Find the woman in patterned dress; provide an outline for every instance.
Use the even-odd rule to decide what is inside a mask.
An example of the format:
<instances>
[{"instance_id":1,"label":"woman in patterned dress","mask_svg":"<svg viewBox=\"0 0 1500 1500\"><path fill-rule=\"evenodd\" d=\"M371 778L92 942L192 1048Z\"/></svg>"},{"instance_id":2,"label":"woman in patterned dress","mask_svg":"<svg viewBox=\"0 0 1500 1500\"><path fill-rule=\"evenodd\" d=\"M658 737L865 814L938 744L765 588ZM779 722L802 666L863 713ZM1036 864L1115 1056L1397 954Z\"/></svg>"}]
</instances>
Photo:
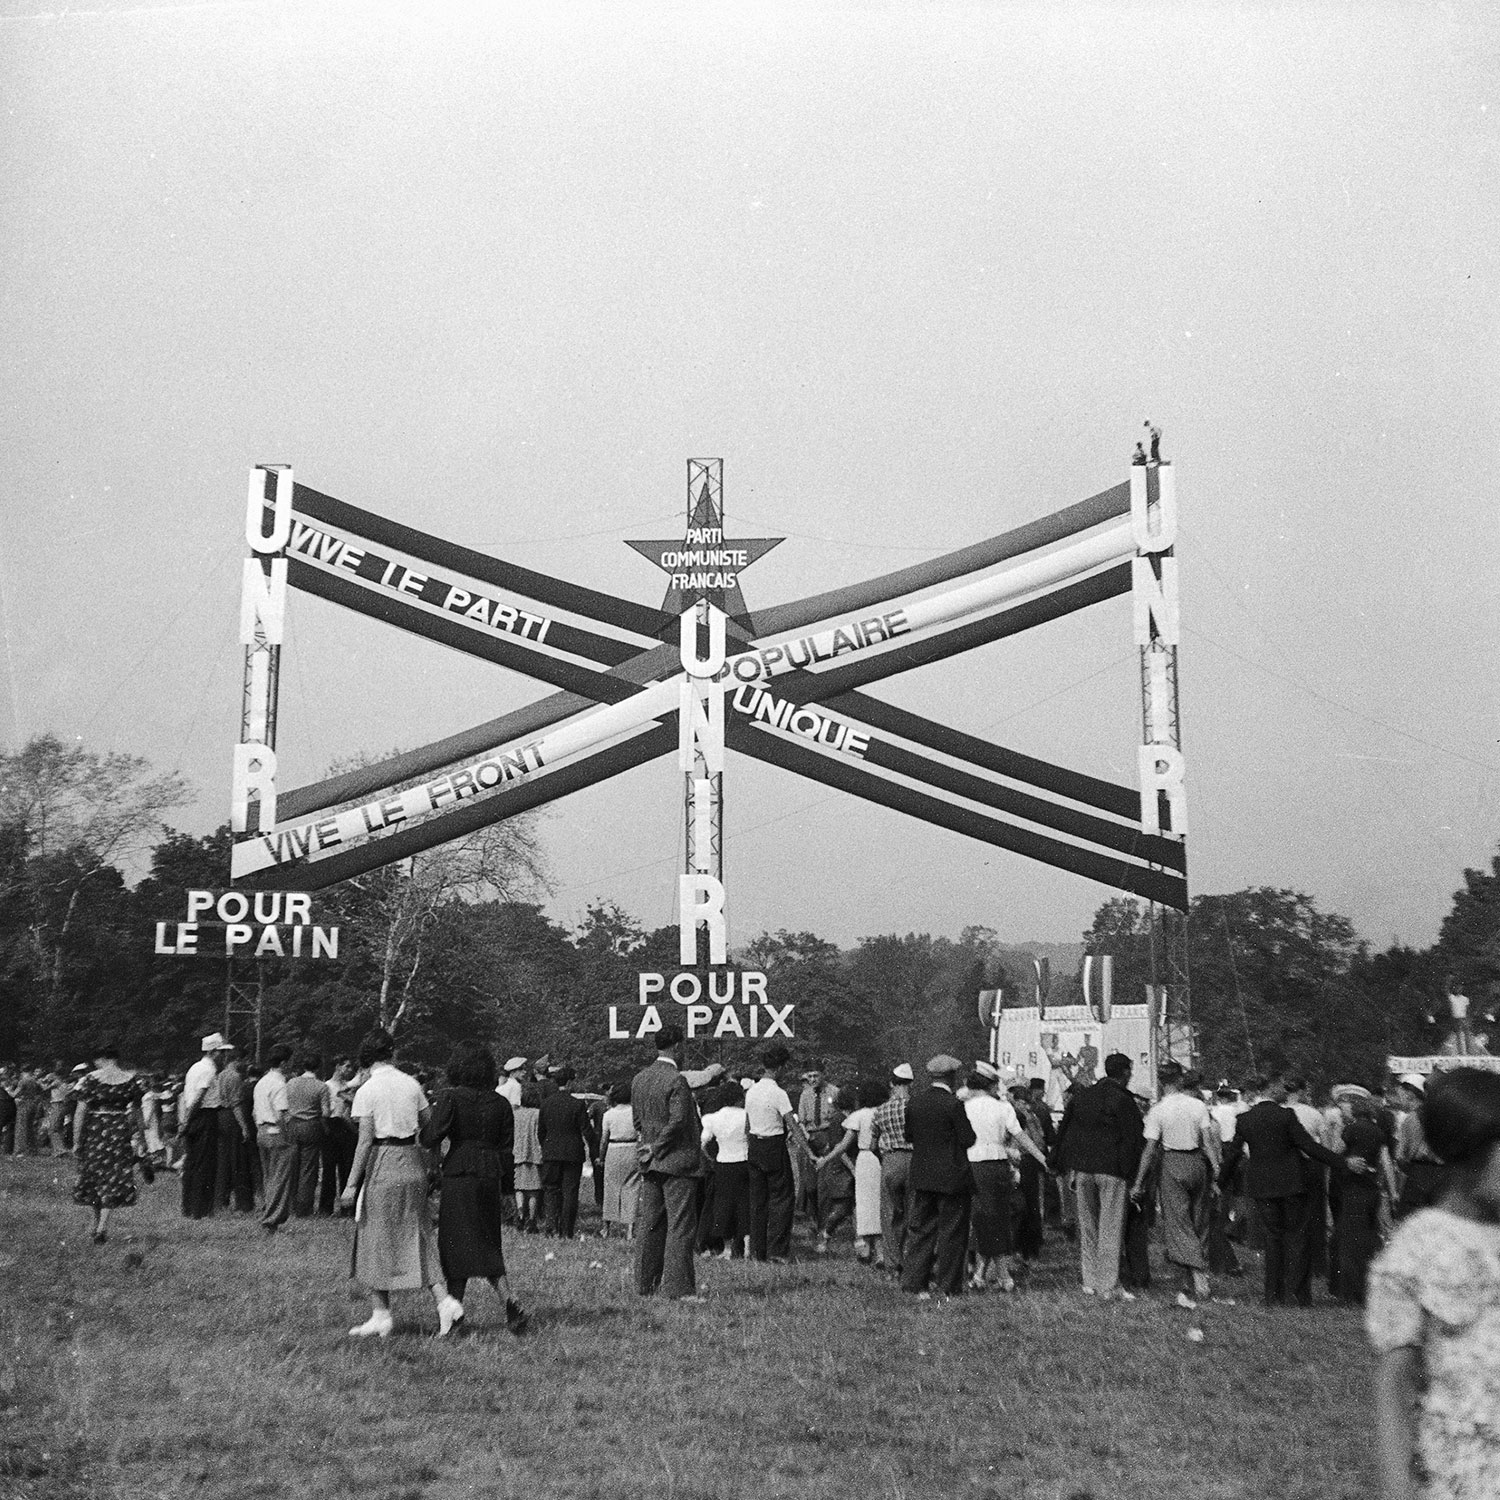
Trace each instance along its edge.
<instances>
[{"instance_id":1,"label":"woman in patterned dress","mask_svg":"<svg viewBox=\"0 0 1500 1500\"><path fill-rule=\"evenodd\" d=\"M1462 1067L1436 1077L1426 1092L1420 1123L1426 1140L1447 1168L1446 1186L1438 1203L1409 1215L1369 1272L1366 1329L1379 1357L1376 1386L1380 1468L1386 1500L1493 1500L1500 1492L1500 1074Z\"/></svg>"},{"instance_id":2,"label":"woman in patterned dress","mask_svg":"<svg viewBox=\"0 0 1500 1500\"><path fill-rule=\"evenodd\" d=\"M137 1145L144 1155L145 1141L140 1103L145 1089L138 1075L119 1066L119 1048L108 1041L94 1046L95 1069L82 1080L73 1126L78 1175L73 1195L75 1203L91 1208L91 1238L96 1245L107 1242L106 1224L113 1209L136 1203L134 1168Z\"/></svg>"}]
</instances>

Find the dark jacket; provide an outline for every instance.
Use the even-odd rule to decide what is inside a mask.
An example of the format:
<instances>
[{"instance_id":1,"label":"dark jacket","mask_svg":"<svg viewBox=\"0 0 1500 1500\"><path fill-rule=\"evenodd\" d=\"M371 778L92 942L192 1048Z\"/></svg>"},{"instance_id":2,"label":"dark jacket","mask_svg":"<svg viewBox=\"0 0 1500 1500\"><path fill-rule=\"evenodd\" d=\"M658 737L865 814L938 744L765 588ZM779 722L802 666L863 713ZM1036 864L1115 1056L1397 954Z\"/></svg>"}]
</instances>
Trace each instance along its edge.
<instances>
[{"instance_id":1,"label":"dark jacket","mask_svg":"<svg viewBox=\"0 0 1500 1500\"><path fill-rule=\"evenodd\" d=\"M542 1098L538 1120L538 1138L541 1145L543 1161L574 1162L581 1163L592 1155L592 1135L586 1103L565 1089L560 1088Z\"/></svg>"},{"instance_id":2,"label":"dark jacket","mask_svg":"<svg viewBox=\"0 0 1500 1500\"><path fill-rule=\"evenodd\" d=\"M509 1100L489 1090L464 1086L449 1089L438 1097L427 1125L421 1134L421 1144L430 1150L438 1149L445 1139L449 1146L442 1165L443 1177L471 1177L498 1182L501 1192L508 1194L514 1191L514 1118Z\"/></svg>"},{"instance_id":3,"label":"dark jacket","mask_svg":"<svg viewBox=\"0 0 1500 1500\"><path fill-rule=\"evenodd\" d=\"M639 1145L637 1153L648 1152L642 1170L687 1177L702 1175L703 1157L700 1145L701 1125L698 1109L686 1079L671 1063L658 1060L636 1074L631 1084L631 1106Z\"/></svg>"},{"instance_id":4,"label":"dark jacket","mask_svg":"<svg viewBox=\"0 0 1500 1500\"><path fill-rule=\"evenodd\" d=\"M1072 1096L1066 1105L1057 1140L1058 1170L1113 1176L1128 1180L1135 1176L1143 1150L1144 1126L1138 1105L1126 1086L1109 1076Z\"/></svg>"},{"instance_id":5,"label":"dark jacket","mask_svg":"<svg viewBox=\"0 0 1500 1500\"><path fill-rule=\"evenodd\" d=\"M1269 1100L1263 1100L1236 1118L1234 1142L1248 1154L1244 1191L1252 1198L1269 1199L1300 1196L1308 1190L1303 1168L1303 1157L1310 1158L1334 1168L1344 1168L1342 1158L1313 1140L1291 1109Z\"/></svg>"},{"instance_id":6,"label":"dark jacket","mask_svg":"<svg viewBox=\"0 0 1500 1500\"><path fill-rule=\"evenodd\" d=\"M912 1146L909 1190L965 1195L972 1191L973 1181L967 1155L976 1138L962 1102L946 1089L930 1087L910 1097L907 1105L905 1129Z\"/></svg>"}]
</instances>

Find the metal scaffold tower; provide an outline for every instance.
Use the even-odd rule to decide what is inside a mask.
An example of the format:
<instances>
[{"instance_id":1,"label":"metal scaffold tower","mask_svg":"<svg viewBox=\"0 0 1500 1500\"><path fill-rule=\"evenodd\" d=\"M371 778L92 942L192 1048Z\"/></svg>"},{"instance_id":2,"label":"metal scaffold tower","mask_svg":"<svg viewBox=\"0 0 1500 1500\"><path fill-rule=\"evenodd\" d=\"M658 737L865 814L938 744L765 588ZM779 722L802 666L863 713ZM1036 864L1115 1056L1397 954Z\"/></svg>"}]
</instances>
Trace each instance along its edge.
<instances>
[{"instance_id":1,"label":"metal scaffold tower","mask_svg":"<svg viewBox=\"0 0 1500 1500\"><path fill-rule=\"evenodd\" d=\"M1157 1023L1156 1043L1159 1059L1194 1066L1198 1050L1192 1020L1187 912L1154 902L1150 903L1152 1000ZM1166 746L1180 757L1182 749L1177 643L1153 625L1140 650L1143 741L1148 746ZM1139 466L1134 482L1144 479L1149 530L1161 529L1164 488L1176 505L1170 464L1153 461ZM1162 832L1181 837L1186 830L1173 826L1173 809L1166 793L1158 792L1158 821ZM1175 566L1175 547L1166 547L1150 563L1159 582L1162 570Z\"/></svg>"}]
</instances>

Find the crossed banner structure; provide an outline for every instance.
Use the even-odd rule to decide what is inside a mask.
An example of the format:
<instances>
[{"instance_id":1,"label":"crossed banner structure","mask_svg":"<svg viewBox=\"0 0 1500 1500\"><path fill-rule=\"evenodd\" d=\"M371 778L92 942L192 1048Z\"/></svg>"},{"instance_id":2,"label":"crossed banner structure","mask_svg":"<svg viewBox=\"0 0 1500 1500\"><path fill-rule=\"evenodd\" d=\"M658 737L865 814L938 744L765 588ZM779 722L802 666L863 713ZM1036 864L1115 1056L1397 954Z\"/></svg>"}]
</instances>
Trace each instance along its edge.
<instances>
[{"instance_id":1,"label":"crossed banner structure","mask_svg":"<svg viewBox=\"0 0 1500 1500\"><path fill-rule=\"evenodd\" d=\"M867 581L757 611L745 607L737 573L775 541L723 541L721 460L689 459L689 533L685 541L629 544L672 574L667 608L657 609L557 579L412 529L294 482L290 468L268 465L251 469L241 626L246 662L241 742L235 747L232 880L254 888L314 890L413 855L678 750L684 669L677 643L684 613L715 602L726 617L724 744L735 751L955 832L1181 911L1188 905L1182 763L1176 732L1176 507L1169 464L1132 465L1128 481L987 541ZM556 690L535 703L414 750L283 793L276 788L275 701L287 586L528 676ZM1134 593L1146 720L1139 788L1126 787L1017 752L897 707L862 690L894 676L1036 627L1125 593Z\"/></svg>"}]
</instances>

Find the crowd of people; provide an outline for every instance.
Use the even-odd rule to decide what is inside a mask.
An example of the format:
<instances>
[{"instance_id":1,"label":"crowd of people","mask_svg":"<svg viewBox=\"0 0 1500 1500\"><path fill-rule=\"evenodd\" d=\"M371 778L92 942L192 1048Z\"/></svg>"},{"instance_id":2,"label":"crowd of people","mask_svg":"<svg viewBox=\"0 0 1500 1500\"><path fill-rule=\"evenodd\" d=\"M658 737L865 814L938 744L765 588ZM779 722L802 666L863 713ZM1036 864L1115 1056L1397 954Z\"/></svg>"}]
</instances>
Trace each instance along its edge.
<instances>
[{"instance_id":1,"label":"crowd of people","mask_svg":"<svg viewBox=\"0 0 1500 1500\"><path fill-rule=\"evenodd\" d=\"M180 1083L130 1071L107 1041L73 1069L0 1069L0 1151L76 1156L75 1200L89 1210L93 1242L106 1243L110 1214L135 1202L135 1171L177 1170L185 1218L235 1209L273 1235L292 1218L347 1213L355 1222L350 1273L371 1292L372 1314L351 1335L383 1338L394 1330L393 1292L428 1291L445 1337L463 1322L469 1282L490 1284L514 1333L529 1322L508 1282L502 1231L575 1237L583 1179L590 1174L602 1233L631 1240L638 1293L697 1302L700 1258L787 1263L799 1212L812 1256L829 1256L846 1231L857 1259L917 1299L1017 1290L1052 1228L1075 1244L1084 1296L1133 1301L1152 1284L1148 1245L1155 1225L1180 1307L1223 1301L1249 1247L1260 1251L1265 1305L1311 1306L1315 1277L1340 1301L1361 1306L1380 1361L1383 1461L1389 1494L1500 1494L1500 1120L1500 1074L1469 1068L1393 1079L1380 1091L1342 1083L1316 1103L1300 1077L1213 1087L1171 1062L1159 1067L1156 1098L1132 1091L1132 1060L1111 1054L1098 1081L1070 1086L1059 1113L1049 1105L1043 1081L940 1053L917 1074L909 1062L841 1087L814 1058L792 1080L788 1049L767 1043L744 1068L684 1069L682 1033L670 1024L655 1035L656 1061L601 1088L580 1088L569 1066L461 1045L436 1086L395 1065L395 1042L380 1030L327 1068L315 1054L277 1043L261 1067L243 1067L225 1036L210 1033ZM1452 1476L1450 1489L1421 1487L1432 1474Z\"/></svg>"}]
</instances>

